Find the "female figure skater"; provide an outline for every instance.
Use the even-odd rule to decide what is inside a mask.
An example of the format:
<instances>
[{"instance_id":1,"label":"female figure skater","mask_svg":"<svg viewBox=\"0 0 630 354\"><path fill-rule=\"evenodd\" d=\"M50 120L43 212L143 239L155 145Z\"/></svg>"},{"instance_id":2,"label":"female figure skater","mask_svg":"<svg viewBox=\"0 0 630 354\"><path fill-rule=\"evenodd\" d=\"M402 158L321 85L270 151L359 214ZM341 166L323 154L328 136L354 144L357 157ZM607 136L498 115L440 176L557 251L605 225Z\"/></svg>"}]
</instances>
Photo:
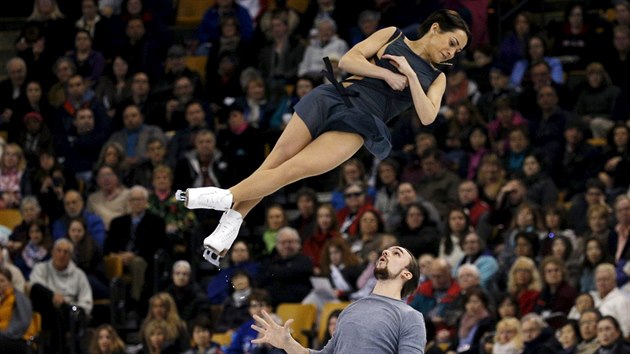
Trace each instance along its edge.
<instances>
[{"instance_id":1,"label":"female figure skater","mask_svg":"<svg viewBox=\"0 0 630 354\"><path fill-rule=\"evenodd\" d=\"M225 211L215 231L204 240L204 257L213 264L218 264L219 257L225 254L236 237L244 216L264 197L289 184L304 178L324 173L338 166L352 156L363 145L380 160L388 156L391 149L390 136L386 122L413 105L422 124L427 125L434 121L439 110L446 83L445 75L435 67L451 59L465 48L471 36L468 26L455 11L440 10L433 13L419 28L420 39L414 41L407 39L396 27L389 27L378 31L349 50L341 59L339 65L341 69L355 75L339 83L331 79L332 84L320 85L303 98L295 107L295 112L269 156L255 172L238 184L228 189L212 187L191 188L176 193L176 197L189 208L205 208ZM329 65L324 75L333 77Z\"/></svg>"}]
</instances>

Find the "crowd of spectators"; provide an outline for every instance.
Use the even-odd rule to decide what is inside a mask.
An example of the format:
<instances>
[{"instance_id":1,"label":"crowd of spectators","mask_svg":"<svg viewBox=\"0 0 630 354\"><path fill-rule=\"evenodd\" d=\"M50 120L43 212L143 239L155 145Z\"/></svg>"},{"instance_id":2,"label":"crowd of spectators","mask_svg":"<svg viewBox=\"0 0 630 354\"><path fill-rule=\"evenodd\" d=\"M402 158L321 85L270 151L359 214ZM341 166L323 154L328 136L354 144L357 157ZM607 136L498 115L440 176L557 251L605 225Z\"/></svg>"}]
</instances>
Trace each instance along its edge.
<instances>
[{"instance_id":1,"label":"crowd of spectators","mask_svg":"<svg viewBox=\"0 0 630 354\"><path fill-rule=\"evenodd\" d=\"M173 29L175 10L170 0L79 1L37 0L14 45L16 55L6 62L6 80L0 82L0 129L6 132L0 155L0 209L20 209L23 222L0 238L0 347L25 353L33 310L41 315L45 350L52 353L72 349L100 353L122 353L127 343L118 336L129 327L140 332L138 349L145 353L274 353L274 349L253 344L252 316L283 303L313 303L320 309L326 302L353 301L368 295L375 283L373 272L380 250L399 243L420 259L421 282L406 302L424 315L428 331L428 353L630 353L630 241L630 3L626 1L568 1L563 17L553 21L526 7L514 15L511 29L493 34L486 1L306 1L300 12L281 1L216 0L205 13L194 37L183 38ZM205 210L188 210L174 199L174 190L206 186L229 187L256 170L292 115L294 103L323 81L323 57L330 57L336 79L348 77L335 65L349 48L383 27L396 26L412 39L422 18L439 8L455 9L471 24L474 39L459 59L440 67L448 76L443 104L435 124L422 127L414 111L402 113L391 128L394 152L383 162L362 151L331 173L302 181L276 192L249 216L220 270L211 269L201 258L201 242L217 224L220 214ZM96 310L100 300L119 301L120 295L105 273L104 256L119 258L124 268L123 326ZM186 56L207 56L205 76L187 67ZM212 332L234 332L232 344L223 348L210 340ZM311 276L328 279L334 291L312 287ZM338 311L329 319L328 337L333 334Z\"/></svg>"}]
</instances>

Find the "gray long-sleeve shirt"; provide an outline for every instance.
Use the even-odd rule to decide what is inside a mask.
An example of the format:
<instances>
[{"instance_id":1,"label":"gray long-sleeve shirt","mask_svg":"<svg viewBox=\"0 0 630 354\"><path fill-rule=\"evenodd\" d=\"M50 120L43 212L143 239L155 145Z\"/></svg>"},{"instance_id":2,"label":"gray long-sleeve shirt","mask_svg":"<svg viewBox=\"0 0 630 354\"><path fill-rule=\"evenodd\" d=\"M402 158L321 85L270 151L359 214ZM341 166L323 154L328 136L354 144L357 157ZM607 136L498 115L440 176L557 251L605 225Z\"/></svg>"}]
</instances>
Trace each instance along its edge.
<instances>
[{"instance_id":1,"label":"gray long-sleeve shirt","mask_svg":"<svg viewBox=\"0 0 630 354\"><path fill-rule=\"evenodd\" d=\"M401 353L410 354L423 354L426 343L426 332L424 320L422 314L401 301L386 297L372 294L349 305L342 313L339 318L335 333L327 345L320 351L310 350L311 354L323 354L334 353L391 354Z\"/></svg>"}]
</instances>

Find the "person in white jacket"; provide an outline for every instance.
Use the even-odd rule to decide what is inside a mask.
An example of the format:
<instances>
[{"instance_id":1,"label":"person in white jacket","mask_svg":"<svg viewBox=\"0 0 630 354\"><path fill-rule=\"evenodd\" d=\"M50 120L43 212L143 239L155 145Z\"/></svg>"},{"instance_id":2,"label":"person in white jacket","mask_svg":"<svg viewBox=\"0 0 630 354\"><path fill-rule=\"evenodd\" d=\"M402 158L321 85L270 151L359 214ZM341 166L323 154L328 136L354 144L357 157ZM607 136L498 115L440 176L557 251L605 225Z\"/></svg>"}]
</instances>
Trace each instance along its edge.
<instances>
[{"instance_id":1,"label":"person in white jacket","mask_svg":"<svg viewBox=\"0 0 630 354\"><path fill-rule=\"evenodd\" d=\"M616 274L615 267L609 263L603 263L595 268L596 295L595 303L602 316L610 315L616 318L621 327L624 337L630 336L630 312L627 310L630 309L630 298L619 289L616 284Z\"/></svg>"},{"instance_id":2,"label":"person in white jacket","mask_svg":"<svg viewBox=\"0 0 630 354\"><path fill-rule=\"evenodd\" d=\"M86 275L81 269L76 266L72 260L74 249L72 242L64 238L57 240L54 244L52 252L52 258L48 261L37 263L34 267L30 275L31 290L30 295L34 310L40 313L42 317L42 329L51 331L50 353L60 349L66 344L65 333L69 330L72 321L77 324L77 328L81 328L80 322L85 320L91 312L93 305L92 291ZM81 334L74 332L75 336Z\"/></svg>"},{"instance_id":3,"label":"person in white jacket","mask_svg":"<svg viewBox=\"0 0 630 354\"><path fill-rule=\"evenodd\" d=\"M341 58L349 49L348 44L342 39L337 36L337 26L333 19L325 17L319 20L316 25L317 31L317 36L312 39L305 51L303 58L298 67L298 75L313 74L319 74L324 67L323 57L332 57Z\"/></svg>"}]
</instances>

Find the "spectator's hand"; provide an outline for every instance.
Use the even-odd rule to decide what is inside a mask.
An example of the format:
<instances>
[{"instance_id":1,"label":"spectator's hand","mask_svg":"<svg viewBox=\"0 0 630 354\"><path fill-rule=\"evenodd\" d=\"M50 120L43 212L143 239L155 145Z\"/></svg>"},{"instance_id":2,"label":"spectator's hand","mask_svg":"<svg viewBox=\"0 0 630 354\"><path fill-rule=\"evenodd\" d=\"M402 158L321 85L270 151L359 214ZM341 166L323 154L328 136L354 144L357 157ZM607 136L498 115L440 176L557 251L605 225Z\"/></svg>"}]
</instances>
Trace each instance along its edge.
<instances>
[{"instance_id":1,"label":"spectator's hand","mask_svg":"<svg viewBox=\"0 0 630 354\"><path fill-rule=\"evenodd\" d=\"M622 159L622 157L621 156L617 156L608 160L605 165L605 170L608 171L613 171L617 166Z\"/></svg>"},{"instance_id":2,"label":"spectator's hand","mask_svg":"<svg viewBox=\"0 0 630 354\"><path fill-rule=\"evenodd\" d=\"M173 99L170 100L166 102L166 110L167 114L171 114L177 109L178 105L178 101Z\"/></svg>"},{"instance_id":3,"label":"spectator's hand","mask_svg":"<svg viewBox=\"0 0 630 354\"><path fill-rule=\"evenodd\" d=\"M27 42L26 41L25 37L22 37L16 44L16 50L18 51L22 51L26 50L29 46Z\"/></svg>"},{"instance_id":4,"label":"spectator's hand","mask_svg":"<svg viewBox=\"0 0 630 354\"><path fill-rule=\"evenodd\" d=\"M604 172L600 172L598 175L598 179L605 185L607 189L611 189L613 186L613 180L608 174Z\"/></svg>"},{"instance_id":5,"label":"spectator's hand","mask_svg":"<svg viewBox=\"0 0 630 354\"><path fill-rule=\"evenodd\" d=\"M166 225L166 233L169 234L173 234L177 233L178 229L177 225L172 223Z\"/></svg>"},{"instance_id":6,"label":"spectator's hand","mask_svg":"<svg viewBox=\"0 0 630 354\"><path fill-rule=\"evenodd\" d=\"M66 302L62 294L58 293L54 293L52 300L54 306L57 307L59 307Z\"/></svg>"},{"instance_id":7,"label":"spectator's hand","mask_svg":"<svg viewBox=\"0 0 630 354\"><path fill-rule=\"evenodd\" d=\"M32 49L33 53L36 57L42 54L45 48L45 39L42 37L33 44Z\"/></svg>"},{"instance_id":8,"label":"spectator's hand","mask_svg":"<svg viewBox=\"0 0 630 354\"><path fill-rule=\"evenodd\" d=\"M52 177L48 176L44 178L41 185L40 192L45 193L49 189L53 187L53 182Z\"/></svg>"},{"instance_id":9,"label":"spectator's hand","mask_svg":"<svg viewBox=\"0 0 630 354\"><path fill-rule=\"evenodd\" d=\"M23 244L22 242L16 241L8 241L6 245L6 247L10 252L14 252L22 248Z\"/></svg>"},{"instance_id":10,"label":"spectator's hand","mask_svg":"<svg viewBox=\"0 0 630 354\"><path fill-rule=\"evenodd\" d=\"M118 253L118 256L120 256L122 260L124 265L128 265L132 260L134 257L135 256L133 252L125 251L127 252L122 252Z\"/></svg>"}]
</instances>

